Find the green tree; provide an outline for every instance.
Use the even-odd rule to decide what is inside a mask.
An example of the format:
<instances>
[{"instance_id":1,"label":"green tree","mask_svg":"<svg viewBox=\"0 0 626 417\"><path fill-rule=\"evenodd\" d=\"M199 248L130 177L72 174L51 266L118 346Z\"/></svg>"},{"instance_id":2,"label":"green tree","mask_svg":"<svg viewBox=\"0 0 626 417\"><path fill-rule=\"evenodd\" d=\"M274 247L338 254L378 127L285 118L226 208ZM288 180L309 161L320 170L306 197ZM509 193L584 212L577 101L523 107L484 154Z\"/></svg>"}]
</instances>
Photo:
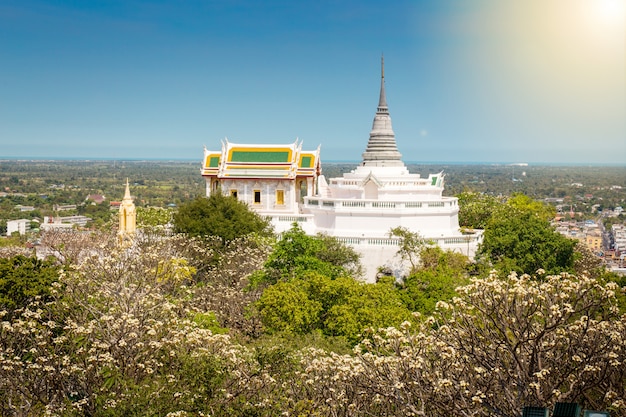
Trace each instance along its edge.
<instances>
[{"instance_id":1,"label":"green tree","mask_svg":"<svg viewBox=\"0 0 626 417\"><path fill-rule=\"evenodd\" d=\"M426 246L429 243L421 237L418 233L415 233L404 227L397 227L390 230L389 235L391 237L396 237L400 239L399 249L397 253L404 260L408 260L411 266L411 273L418 268L420 260L420 255L422 251Z\"/></svg>"},{"instance_id":2,"label":"green tree","mask_svg":"<svg viewBox=\"0 0 626 417\"><path fill-rule=\"evenodd\" d=\"M59 275L59 270L52 260L40 260L34 257L27 257L22 255L18 255L10 258L0 258L0 308L7 308L11 310L23 307L36 297L40 296L45 298L50 295L50 285L58 279Z\"/></svg>"},{"instance_id":3,"label":"green tree","mask_svg":"<svg viewBox=\"0 0 626 417\"><path fill-rule=\"evenodd\" d=\"M404 321L411 319L411 313L404 305L393 283L393 278L384 279L375 284L366 284L344 276L333 279L315 272L308 272L300 277L284 282L280 282L265 289L257 305L263 323L269 332L285 332L302 335L315 331L319 331L328 336L341 337L353 344L358 342L360 335L369 327L375 328L393 326L397 326Z\"/></svg>"},{"instance_id":4,"label":"green tree","mask_svg":"<svg viewBox=\"0 0 626 417\"><path fill-rule=\"evenodd\" d=\"M467 257L461 254L445 251L438 247L426 247L420 253L420 266L401 282L397 284L402 300L409 310L428 315L434 313L437 302L450 300L457 295L456 288L467 283L468 279L467 267L470 265Z\"/></svg>"},{"instance_id":5,"label":"green tree","mask_svg":"<svg viewBox=\"0 0 626 417\"><path fill-rule=\"evenodd\" d=\"M258 303L258 307L261 313L262 321L266 328L273 332L275 331L299 334L306 334L320 327L320 315L322 311L322 306L320 302L311 298L309 292L301 284L300 279L287 282L280 282L265 289Z\"/></svg>"},{"instance_id":6,"label":"green tree","mask_svg":"<svg viewBox=\"0 0 626 417\"><path fill-rule=\"evenodd\" d=\"M502 271L514 271L521 273L533 274L541 268L550 274L556 274L566 271L571 271L574 265L574 241L560 234L554 230L548 221L529 211L518 213L512 210L508 215L494 216L489 222L484 232L483 241L478 250L479 257Z\"/></svg>"},{"instance_id":7,"label":"green tree","mask_svg":"<svg viewBox=\"0 0 626 417\"><path fill-rule=\"evenodd\" d=\"M314 271L330 278L336 278L340 276L349 276L356 277L360 276L362 269L359 260L359 254L350 247L329 236L320 234L313 236L308 235L295 223L292 228L283 234L265 265L262 280L271 283L275 283L281 279L287 279L297 277L308 271Z\"/></svg>"},{"instance_id":8,"label":"green tree","mask_svg":"<svg viewBox=\"0 0 626 417\"><path fill-rule=\"evenodd\" d=\"M500 207L498 214L500 215L509 216L513 214L531 213L542 220L549 221L555 217L556 213L555 207L533 199L526 195L520 193L516 193L507 199L505 205Z\"/></svg>"},{"instance_id":9,"label":"green tree","mask_svg":"<svg viewBox=\"0 0 626 417\"><path fill-rule=\"evenodd\" d=\"M370 328L375 329L391 327L399 327L403 322L412 320L412 314L404 305L399 294L395 289L393 277L384 277L373 285L352 280L352 291L346 292L344 300L336 303L329 309L324 322L325 332L330 335L344 337L351 343L355 344L361 339L366 330Z\"/></svg>"},{"instance_id":10,"label":"green tree","mask_svg":"<svg viewBox=\"0 0 626 417\"><path fill-rule=\"evenodd\" d=\"M137 207L136 211L137 213L137 225L139 228L148 227L159 227L164 226L170 222L172 218L172 210L158 207Z\"/></svg>"},{"instance_id":11,"label":"green tree","mask_svg":"<svg viewBox=\"0 0 626 417\"><path fill-rule=\"evenodd\" d=\"M254 233L265 236L272 235L272 230L268 221L262 218L256 213L250 210L246 204L232 197L216 193L208 197L199 197L181 205L173 217L174 231L178 233L183 233L192 237L218 236L225 243L246 235Z\"/></svg>"}]
</instances>

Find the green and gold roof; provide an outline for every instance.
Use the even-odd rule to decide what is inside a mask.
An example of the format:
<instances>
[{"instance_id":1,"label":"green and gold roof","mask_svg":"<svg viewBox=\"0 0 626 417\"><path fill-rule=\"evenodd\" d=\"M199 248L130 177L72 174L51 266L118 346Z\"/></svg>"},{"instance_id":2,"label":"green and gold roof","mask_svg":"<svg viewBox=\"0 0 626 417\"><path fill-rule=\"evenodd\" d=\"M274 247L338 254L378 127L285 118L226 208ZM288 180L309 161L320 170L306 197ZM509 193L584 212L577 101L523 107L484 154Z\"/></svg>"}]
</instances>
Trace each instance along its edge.
<instances>
[{"instance_id":1,"label":"green and gold roof","mask_svg":"<svg viewBox=\"0 0 626 417\"><path fill-rule=\"evenodd\" d=\"M239 144L230 143L226 139L222 144L222 151L212 151L205 149L202 171L202 176L214 176L218 178L261 178L292 179L298 177L316 177L320 164L319 157L319 148L315 151L301 151L301 144L297 140L293 144L283 145L263 144L259 145Z\"/></svg>"}]
</instances>

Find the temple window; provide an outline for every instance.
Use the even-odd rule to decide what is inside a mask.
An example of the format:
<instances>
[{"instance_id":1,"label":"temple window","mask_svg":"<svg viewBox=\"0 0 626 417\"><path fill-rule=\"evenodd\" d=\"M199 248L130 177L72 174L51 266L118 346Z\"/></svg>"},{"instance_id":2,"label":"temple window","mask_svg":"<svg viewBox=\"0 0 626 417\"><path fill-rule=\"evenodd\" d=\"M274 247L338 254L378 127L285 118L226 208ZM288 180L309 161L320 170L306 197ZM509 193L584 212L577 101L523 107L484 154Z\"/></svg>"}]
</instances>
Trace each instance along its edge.
<instances>
[{"instance_id":1,"label":"temple window","mask_svg":"<svg viewBox=\"0 0 626 417\"><path fill-rule=\"evenodd\" d=\"M284 205L284 190L276 190L276 204L279 205Z\"/></svg>"},{"instance_id":2,"label":"temple window","mask_svg":"<svg viewBox=\"0 0 626 417\"><path fill-rule=\"evenodd\" d=\"M237 189L231 189L230 192L230 196L236 198L238 197L238 194Z\"/></svg>"},{"instance_id":3,"label":"temple window","mask_svg":"<svg viewBox=\"0 0 626 417\"><path fill-rule=\"evenodd\" d=\"M261 191L259 190L254 190L254 204L260 204L261 202Z\"/></svg>"}]
</instances>

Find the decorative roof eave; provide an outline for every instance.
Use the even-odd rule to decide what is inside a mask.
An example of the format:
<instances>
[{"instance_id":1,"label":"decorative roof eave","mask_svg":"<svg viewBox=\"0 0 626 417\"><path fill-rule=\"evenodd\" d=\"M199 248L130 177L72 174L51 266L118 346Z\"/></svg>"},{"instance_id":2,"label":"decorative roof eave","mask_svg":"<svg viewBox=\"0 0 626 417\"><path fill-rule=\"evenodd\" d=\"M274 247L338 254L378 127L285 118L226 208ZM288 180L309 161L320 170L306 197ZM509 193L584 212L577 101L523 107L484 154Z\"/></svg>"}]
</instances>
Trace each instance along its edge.
<instances>
[{"instance_id":1,"label":"decorative roof eave","mask_svg":"<svg viewBox=\"0 0 626 417\"><path fill-rule=\"evenodd\" d=\"M438 172L440 173L434 174L429 174L428 181L427 179L429 186L430 186L443 189L444 185L444 181L445 175L443 171Z\"/></svg>"},{"instance_id":2,"label":"decorative roof eave","mask_svg":"<svg viewBox=\"0 0 626 417\"><path fill-rule=\"evenodd\" d=\"M367 183L371 181L372 182L379 188L383 186L382 182L370 171L370 173L363 179L361 183L361 187L364 187Z\"/></svg>"}]
</instances>

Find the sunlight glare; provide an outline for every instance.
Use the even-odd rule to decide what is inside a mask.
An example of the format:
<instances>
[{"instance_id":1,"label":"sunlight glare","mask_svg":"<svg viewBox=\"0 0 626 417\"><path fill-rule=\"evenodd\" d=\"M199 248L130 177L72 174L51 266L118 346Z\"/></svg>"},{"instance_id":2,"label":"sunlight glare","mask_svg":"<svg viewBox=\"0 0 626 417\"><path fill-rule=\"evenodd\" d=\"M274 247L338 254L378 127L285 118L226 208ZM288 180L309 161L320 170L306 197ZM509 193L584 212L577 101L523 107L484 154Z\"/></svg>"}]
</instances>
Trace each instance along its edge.
<instances>
[{"instance_id":1,"label":"sunlight glare","mask_svg":"<svg viewBox=\"0 0 626 417\"><path fill-rule=\"evenodd\" d=\"M626 19L626 0L589 0L589 1L593 16L597 19L599 24L620 24L623 26Z\"/></svg>"}]
</instances>

